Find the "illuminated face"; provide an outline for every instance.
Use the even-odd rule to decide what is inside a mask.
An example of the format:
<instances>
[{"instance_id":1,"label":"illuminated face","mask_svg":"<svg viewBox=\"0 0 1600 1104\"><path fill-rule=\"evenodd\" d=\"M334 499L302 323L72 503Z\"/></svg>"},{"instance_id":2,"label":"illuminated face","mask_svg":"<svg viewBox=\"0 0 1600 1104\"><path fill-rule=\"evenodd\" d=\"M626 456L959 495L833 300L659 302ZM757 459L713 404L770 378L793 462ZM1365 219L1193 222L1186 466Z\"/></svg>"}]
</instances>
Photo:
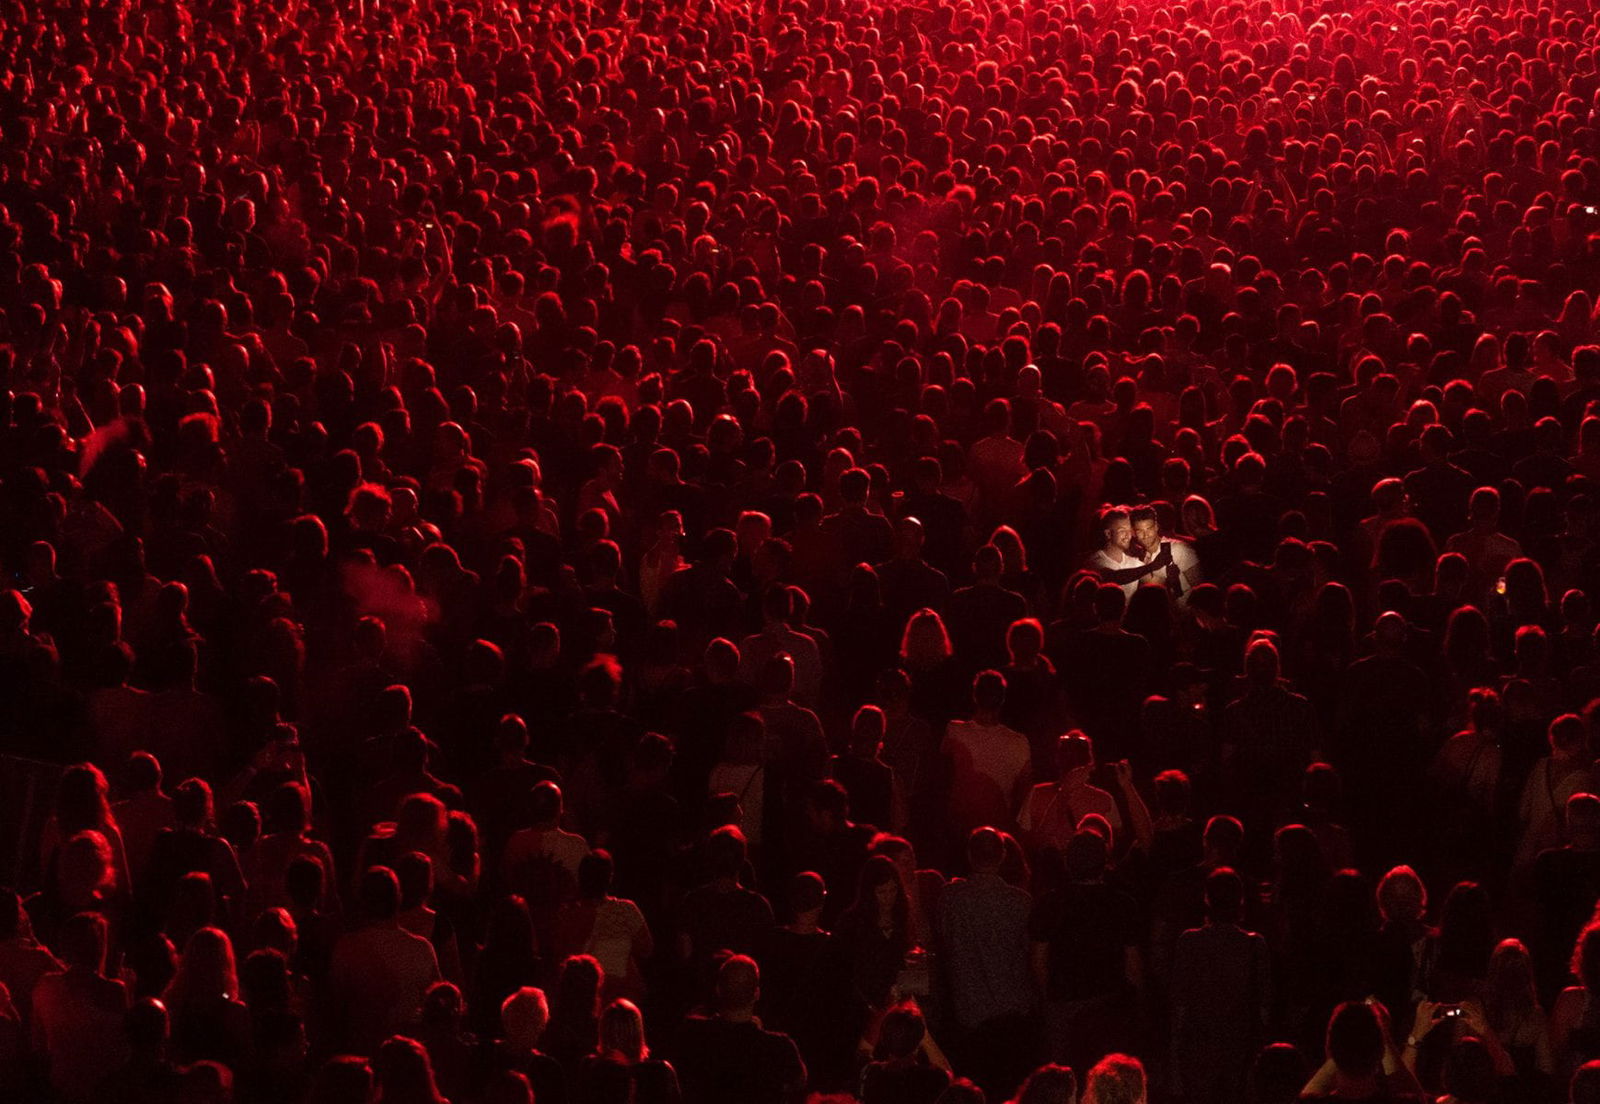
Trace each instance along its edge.
<instances>
[{"instance_id":1,"label":"illuminated face","mask_svg":"<svg viewBox=\"0 0 1600 1104\"><path fill-rule=\"evenodd\" d=\"M1146 553L1154 553L1158 551L1161 537L1159 526L1154 519L1135 522L1131 525L1133 539Z\"/></svg>"},{"instance_id":2,"label":"illuminated face","mask_svg":"<svg viewBox=\"0 0 1600 1104\"><path fill-rule=\"evenodd\" d=\"M1107 536L1109 547L1121 553L1127 553L1131 548L1133 537L1133 528L1129 520L1124 519L1111 522L1107 529Z\"/></svg>"}]
</instances>

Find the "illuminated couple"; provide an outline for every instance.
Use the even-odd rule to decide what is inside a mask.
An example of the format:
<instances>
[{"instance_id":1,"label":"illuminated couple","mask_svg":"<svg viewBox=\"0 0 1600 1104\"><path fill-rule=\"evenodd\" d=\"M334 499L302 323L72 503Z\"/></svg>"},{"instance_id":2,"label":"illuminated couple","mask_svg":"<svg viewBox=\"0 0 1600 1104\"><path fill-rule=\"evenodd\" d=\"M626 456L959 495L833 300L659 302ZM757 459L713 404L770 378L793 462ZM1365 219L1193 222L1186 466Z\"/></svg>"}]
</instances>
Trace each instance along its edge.
<instances>
[{"instance_id":1,"label":"illuminated couple","mask_svg":"<svg viewBox=\"0 0 1600 1104\"><path fill-rule=\"evenodd\" d=\"M1099 516L1103 546L1091 556L1089 566L1106 580L1119 585L1130 599L1139 586L1164 585L1178 604L1183 604L1191 590L1203 580L1199 561L1191 544L1186 539L1163 537L1156 509L1151 506L1127 507L1115 506L1104 509Z\"/></svg>"}]
</instances>

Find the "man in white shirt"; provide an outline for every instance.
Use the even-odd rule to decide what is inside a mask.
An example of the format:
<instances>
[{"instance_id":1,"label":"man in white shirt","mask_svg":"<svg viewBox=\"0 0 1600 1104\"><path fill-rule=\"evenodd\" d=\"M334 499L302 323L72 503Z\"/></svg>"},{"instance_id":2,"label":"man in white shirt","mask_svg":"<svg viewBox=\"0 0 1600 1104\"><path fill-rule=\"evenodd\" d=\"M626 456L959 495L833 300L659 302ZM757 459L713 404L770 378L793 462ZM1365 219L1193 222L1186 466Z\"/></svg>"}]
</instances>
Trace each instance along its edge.
<instances>
[{"instance_id":1,"label":"man in white shirt","mask_svg":"<svg viewBox=\"0 0 1600 1104\"><path fill-rule=\"evenodd\" d=\"M341 1046L357 1054L371 1054L383 1040L413 1024L428 989L442 977L433 943L402 928L398 919L401 900L398 877L387 867L373 867L363 875L360 887L361 902L368 924L341 937L334 945L329 976L333 1028Z\"/></svg>"},{"instance_id":2,"label":"man in white shirt","mask_svg":"<svg viewBox=\"0 0 1600 1104\"><path fill-rule=\"evenodd\" d=\"M1091 556L1089 566L1107 581L1118 585L1129 599L1141 584L1172 563L1171 551L1163 549L1153 558L1147 561L1138 554L1142 550L1134 544L1134 531L1129 509L1122 507L1110 507L1101 512L1100 523L1104 539L1103 547Z\"/></svg>"},{"instance_id":3,"label":"man in white shirt","mask_svg":"<svg viewBox=\"0 0 1600 1104\"><path fill-rule=\"evenodd\" d=\"M1152 564L1168 555L1171 561L1162 571L1150 577L1151 583L1161 583L1167 586L1175 602L1181 605L1185 602L1191 590L1203 580L1198 558L1191 544L1181 540L1163 540L1155 508L1144 506L1130 511L1134 550L1144 562Z\"/></svg>"},{"instance_id":4,"label":"man in white shirt","mask_svg":"<svg viewBox=\"0 0 1600 1104\"><path fill-rule=\"evenodd\" d=\"M558 865L570 879L574 889L580 863L591 851L583 836L563 830L560 826L563 809L562 792L554 782L545 781L535 786L529 797L529 814L531 825L513 834L507 844L502 863L509 883L515 885L525 873L525 867L540 860L549 860Z\"/></svg>"},{"instance_id":5,"label":"man in white shirt","mask_svg":"<svg viewBox=\"0 0 1600 1104\"><path fill-rule=\"evenodd\" d=\"M973 681L973 709L971 719L950 721L941 750L951 772L949 814L956 830L964 833L981 826L1010 827L1014 813L1030 782L1031 749L1027 737L1000 722L1007 689L1003 674L989 669L978 674Z\"/></svg>"}]
</instances>

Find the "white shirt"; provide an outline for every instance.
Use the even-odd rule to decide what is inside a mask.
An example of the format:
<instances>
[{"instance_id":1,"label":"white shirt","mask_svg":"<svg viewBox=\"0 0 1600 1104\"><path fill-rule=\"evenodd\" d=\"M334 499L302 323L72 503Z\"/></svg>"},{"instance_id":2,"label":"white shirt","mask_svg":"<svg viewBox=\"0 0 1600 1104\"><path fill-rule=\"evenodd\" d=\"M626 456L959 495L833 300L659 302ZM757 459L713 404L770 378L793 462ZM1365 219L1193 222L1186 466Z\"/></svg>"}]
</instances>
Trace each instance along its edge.
<instances>
[{"instance_id":1,"label":"white shirt","mask_svg":"<svg viewBox=\"0 0 1600 1104\"><path fill-rule=\"evenodd\" d=\"M515 872L519 866L536 858L548 858L556 862L572 877L576 878L581 861L591 853L585 837L559 829L525 828L513 834L508 841L503 857L503 865L508 872Z\"/></svg>"},{"instance_id":2,"label":"white shirt","mask_svg":"<svg viewBox=\"0 0 1600 1104\"><path fill-rule=\"evenodd\" d=\"M610 896L597 905L592 929L584 950L600 961L607 982L626 984L627 991L636 991L643 984L636 971L635 952L650 939L647 922L635 902Z\"/></svg>"},{"instance_id":3,"label":"white shirt","mask_svg":"<svg viewBox=\"0 0 1600 1104\"><path fill-rule=\"evenodd\" d=\"M1180 591L1174 597L1179 604L1185 602L1194 585L1201 581L1198 558L1191 544L1184 540L1164 538L1161 543L1170 548L1174 564L1179 571ZM1102 572L1112 572L1145 566L1147 561L1107 548L1102 548L1091 557L1090 568ZM1165 570L1157 570L1135 581L1119 584L1126 597L1131 598L1138 588L1145 585L1165 585L1166 574Z\"/></svg>"},{"instance_id":4,"label":"white shirt","mask_svg":"<svg viewBox=\"0 0 1600 1104\"><path fill-rule=\"evenodd\" d=\"M394 1033L412 1025L427 991L441 976L436 953L430 941L398 927L385 924L367 927L343 935L334 946L328 981L340 1013L345 1045L365 1055Z\"/></svg>"},{"instance_id":5,"label":"white shirt","mask_svg":"<svg viewBox=\"0 0 1600 1104\"><path fill-rule=\"evenodd\" d=\"M1144 561L1115 549L1102 548L1091 556L1089 566L1094 570L1104 573L1120 571L1143 566ZM1142 580L1118 584L1126 597L1131 598L1134 592L1142 584Z\"/></svg>"},{"instance_id":6,"label":"white shirt","mask_svg":"<svg viewBox=\"0 0 1600 1104\"><path fill-rule=\"evenodd\" d=\"M1042 845L1064 851L1083 818L1090 814L1097 814L1105 818L1111 826L1114 840L1123 830L1122 817L1114 796L1107 791L1086 783L1069 789L1058 781L1038 784L1032 788L1024 802L1019 817L1019 829L1033 836Z\"/></svg>"},{"instance_id":7,"label":"white shirt","mask_svg":"<svg viewBox=\"0 0 1600 1104\"><path fill-rule=\"evenodd\" d=\"M810 708L815 708L819 699L823 674L819 648L815 640L782 625L769 625L761 632L747 636L739 645L740 657L740 679L753 686L758 685L767 660L781 653L788 653L793 660L795 672L793 700Z\"/></svg>"},{"instance_id":8,"label":"white shirt","mask_svg":"<svg viewBox=\"0 0 1600 1104\"><path fill-rule=\"evenodd\" d=\"M969 720L952 720L948 726L942 750L950 759L953 772L950 800L952 810L962 822L1003 824L1011 819L1020 787L1030 769L1031 751L1027 737L1002 724L988 725Z\"/></svg>"}]
</instances>

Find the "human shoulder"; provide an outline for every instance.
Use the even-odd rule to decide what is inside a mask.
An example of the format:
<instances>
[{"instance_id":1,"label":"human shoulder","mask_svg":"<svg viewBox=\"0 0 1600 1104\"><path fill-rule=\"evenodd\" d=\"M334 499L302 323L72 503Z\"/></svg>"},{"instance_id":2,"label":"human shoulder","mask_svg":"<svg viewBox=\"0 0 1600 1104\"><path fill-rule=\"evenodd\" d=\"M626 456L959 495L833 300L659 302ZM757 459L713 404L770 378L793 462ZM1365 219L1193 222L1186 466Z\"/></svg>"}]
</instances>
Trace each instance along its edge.
<instances>
[{"instance_id":1,"label":"human shoulder","mask_svg":"<svg viewBox=\"0 0 1600 1104\"><path fill-rule=\"evenodd\" d=\"M517 830L511 834L506 843L506 857L510 858L512 854L533 849L542 835L542 830L534 827L525 827Z\"/></svg>"},{"instance_id":2,"label":"human shoulder","mask_svg":"<svg viewBox=\"0 0 1600 1104\"><path fill-rule=\"evenodd\" d=\"M588 853L589 847L586 839L582 835L557 828L551 840L561 846Z\"/></svg>"},{"instance_id":3,"label":"human shoulder","mask_svg":"<svg viewBox=\"0 0 1600 1104\"><path fill-rule=\"evenodd\" d=\"M1074 805L1086 807L1093 806L1115 806L1116 800L1114 795L1109 791L1085 781L1074 793Z\"/></svg>"},{"instance_id":4,"label":"human shoulder","mask_svg":"<svg viewBox=\"0 0 1600 1104\"><path fill-rule=\"evenodd\" d=\"M110 978L97 974L85 976L84 993L88 1000L106 1009L120 1011L126 1008L128 1003L128 993L126 984L119 978Z\"/></svg>"},{"instance_id":5,"label":"human shoulder","mask_svg":"<svg viewBox=\"0 0 1600 1104\"><path fill-rule=\"evenodd\" d=\"M435 955L430 941L403 928L378 925L372 925L348 932L339 938L334 947L335 960L355 960L358 967L374 963L392 962L395 955L415 955L424 952L430 956Z\"/></svg>"},{"instance_id":6,"label":"human shoulder","mask_svg":"<svg viewBox=\"0 0 1600 1104\"><path fill-rule=\"evenodd\" d=\"M947 900L954 894L958 904L980 905L987 911L997 908L1015 908L1025 917L1035 901L1033 895L1023 888L1015 885L996 875L978 878L959 879L948 884L940 894L940 906L942 911Z\"/></svg>"},{"instance_id":7,"label":"human shoulder","mask_svg":"<svg viewBox=\"0 0 1600 1104\"><path fill-rule=\"evenodd\" d=\"M1061 785L1059 781L1052 780L1036 783L1030 787L1026 802L1030 804L1037 801L1048 801L1052 799Z\"/></svg>"}]
</instances>

